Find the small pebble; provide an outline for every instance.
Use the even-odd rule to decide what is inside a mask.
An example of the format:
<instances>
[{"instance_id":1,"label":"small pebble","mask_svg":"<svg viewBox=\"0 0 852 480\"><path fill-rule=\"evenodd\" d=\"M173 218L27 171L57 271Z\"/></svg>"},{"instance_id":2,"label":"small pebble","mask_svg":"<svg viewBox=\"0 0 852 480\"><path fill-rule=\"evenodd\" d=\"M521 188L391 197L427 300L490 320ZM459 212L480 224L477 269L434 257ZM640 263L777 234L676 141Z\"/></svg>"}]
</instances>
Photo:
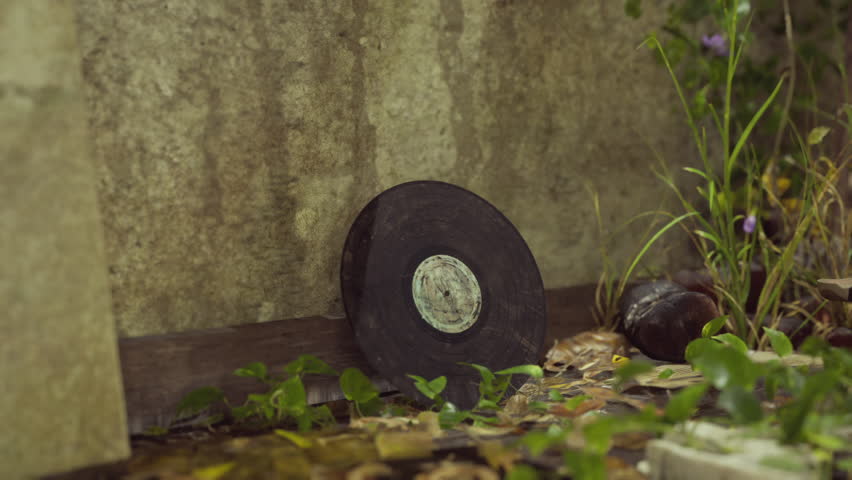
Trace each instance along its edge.
<instances>
[{"instance_id":1,"label":"small pebble","mask_svg":"<svg viewBox=\"0 0 852 480\"><path fill-rule=\"evenodd\" d=\"M852 329L845 327L838 327L831 331L826 337L826 341L834 347L852 349Z\"/></svg>"}]
</instances>

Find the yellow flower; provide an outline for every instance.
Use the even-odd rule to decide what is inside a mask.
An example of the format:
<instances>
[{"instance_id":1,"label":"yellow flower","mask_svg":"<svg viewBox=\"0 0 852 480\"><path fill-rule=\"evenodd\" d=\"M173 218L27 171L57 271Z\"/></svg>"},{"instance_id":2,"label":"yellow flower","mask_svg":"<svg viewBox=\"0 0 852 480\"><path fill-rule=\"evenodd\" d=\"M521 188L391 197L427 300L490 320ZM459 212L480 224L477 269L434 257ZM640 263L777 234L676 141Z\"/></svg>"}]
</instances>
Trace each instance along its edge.
<instances>
[{"instance_id":1,"label":"yellow flower","mask_svg":"<svg viewBox=\"0 0 852 480\"><path fill-rule=\"evenodd\" d=\"M774 181L775 189L774 193L778 196L782 196L790 187L791 185L791 179L787 177L779 177ZM764 173L761 177L761 182L765 190L770 190L770 185L773 185L772 178L768 173Z\"/></svg>"},{"instance_id":2,"label":"yellow flower","mask_svg":"<svg viewBox=\"0 0 852 480\"><path fill-rule=\"evenodd\" d=\"M776 181L776 185L777 193L779 196L784 194L789 188L791 184L791 180L786 177L779 177Z\"/></svg>"},{"instance_id":3,"label":"yellow flower","mask_svg":"<svg viewBox=\"0 0 852 480\"><path fill-rule=\"evenodd\" d=\"M612 363L618 365L625 364L629 362L629 358L615 354L612 358Z\"/></svg>"},{"instance_id":4,"label":"yellow flower","mask_svg":"<svg viewBox=\"0 0 852 480\"><path fill-rule=\"evenodd\" d=\"M800 199L796 198L786 198L782 200L783 206L788 213L794 212L798 210L801 204Z\"/></svg>"}]
</instances>

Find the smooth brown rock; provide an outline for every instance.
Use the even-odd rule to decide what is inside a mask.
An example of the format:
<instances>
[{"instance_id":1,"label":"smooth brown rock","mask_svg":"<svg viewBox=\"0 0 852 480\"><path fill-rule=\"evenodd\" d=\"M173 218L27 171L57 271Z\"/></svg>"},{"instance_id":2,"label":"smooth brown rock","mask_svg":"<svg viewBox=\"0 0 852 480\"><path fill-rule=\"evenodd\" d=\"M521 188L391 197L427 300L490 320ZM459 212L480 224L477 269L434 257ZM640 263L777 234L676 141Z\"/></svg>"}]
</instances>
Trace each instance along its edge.
<instances>
[{"instance_id":1,"label":"smooth brown rock","mask_svg":"<svg viewBox=\"0 0 852 480\"><path fill-rule=\"evenodd\" d=\"M720 315L714 301L706 295L695 292L683 291L682 287L668 282L654 282L650 284L641 285L630 291L624 298L622 311L624 331L629 340L647 356L655 359L674 362L683 362L686 346L693 340L700 337L703 325Z\"/></svg>"},{"instance_id":2,"label":"smooth brown rock","mask_svg":"<svg viewBox=\"0 0 852 480\"><path fill-rule=\"evenodd\" d=\"M684 269L677 272L672 276L672 281L682 286L687 290L705 294L716 301L717 297L713 287L713 282L712 277L708 274L706 270L688 270Z\"/></svg>"},{"instance_id":3,"label":"smooth brown rock","mask_svg":"<svg viewBox=\"0 0 852 480\"><path fill-rule=\"evenodd\" d=\"M831 331L826 337L826 341L834 347L852 349L852 329L845 327L838 327Z\"/></svg>"}]
</instances>

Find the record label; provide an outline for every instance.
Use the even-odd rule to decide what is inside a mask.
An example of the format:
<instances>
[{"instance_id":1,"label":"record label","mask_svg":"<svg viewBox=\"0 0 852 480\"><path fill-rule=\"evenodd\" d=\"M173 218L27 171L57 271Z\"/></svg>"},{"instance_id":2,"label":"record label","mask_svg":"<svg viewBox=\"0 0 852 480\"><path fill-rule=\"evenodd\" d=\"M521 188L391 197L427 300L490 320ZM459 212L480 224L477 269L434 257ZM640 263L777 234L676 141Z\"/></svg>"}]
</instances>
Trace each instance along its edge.
<instances>
[{"instance_id":1,"label":"record label","mask_svg":"<svg viewBox=\"0 0 852 480\"><path fill-rule=\"evenodd\" d=\"M440 331L450 333L458 333L468 329L477 321L481 306L481 292L474 274L463 262L449 255L435 255L427 258L418 266L414 273L412 285L412 294L415 305L422 318L430 325Z\"/></svg>"}]
</instances>

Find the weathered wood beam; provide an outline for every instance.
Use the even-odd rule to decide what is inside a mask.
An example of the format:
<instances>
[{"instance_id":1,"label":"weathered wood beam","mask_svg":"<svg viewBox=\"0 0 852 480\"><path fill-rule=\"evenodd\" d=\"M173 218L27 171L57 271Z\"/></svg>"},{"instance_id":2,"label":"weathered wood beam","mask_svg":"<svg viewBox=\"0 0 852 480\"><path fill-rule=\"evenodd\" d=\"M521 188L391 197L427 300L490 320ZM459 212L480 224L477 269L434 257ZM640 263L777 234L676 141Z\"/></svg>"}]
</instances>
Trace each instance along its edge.
<instances>
[{"instance_id":1,"label":"weathered wood beam","mask_svg":"<svg viewBox=\"0 0 852 480\"><path fill-rule=\"evenodd\" d=\"M347 367L356 367L368 374L382 391L392 391L393 387L372 371L355 343L348 321L344 318L316 316L170 334L120 339L119 343L128 421L131 433L139 433L151 426L168 424L180 399L191 390L204 386L220 387L231 402L242 402L249 393L257 392L260 386L255 380L233 376L233 370L259 360L275 370L303 354L312 354L324 360L339 371ZM595 286L584 286L547 290L549 327L545 350L558 338L566 337L596 327L590 310ZM308 388L310 403L320 403L343 398L334 379L311 379Z\"/></svg>"}]
</instances>

